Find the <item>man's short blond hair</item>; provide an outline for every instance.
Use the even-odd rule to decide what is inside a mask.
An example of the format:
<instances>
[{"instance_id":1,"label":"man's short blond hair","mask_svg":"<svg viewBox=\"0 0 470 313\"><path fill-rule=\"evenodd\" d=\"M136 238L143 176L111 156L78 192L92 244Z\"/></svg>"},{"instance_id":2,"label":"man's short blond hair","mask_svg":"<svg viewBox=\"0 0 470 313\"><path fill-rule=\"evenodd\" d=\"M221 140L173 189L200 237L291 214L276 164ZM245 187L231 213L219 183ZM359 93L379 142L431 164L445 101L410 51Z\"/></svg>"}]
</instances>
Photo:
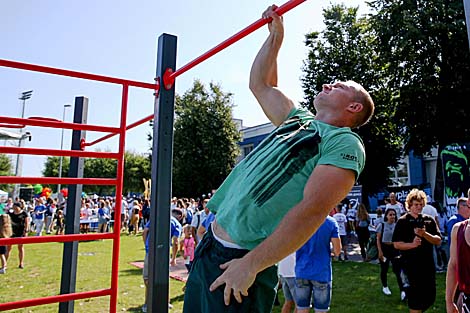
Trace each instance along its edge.
<instances>
[{"instance_id":1,"label":"man's short blond hair","mask_svg":"<svg viewBox=\"0 0 470 313\"><path fill-rule=\"evenodd\" d=\"M372 117L375 110L375 105L372 98L367 90L361 85L353 81L347 81L353 83L355 87L355 94L354 101L362 104L364 109L359 113L357 118L353 126L355 128L365 125Z\"/></svg>"}]
</instances>

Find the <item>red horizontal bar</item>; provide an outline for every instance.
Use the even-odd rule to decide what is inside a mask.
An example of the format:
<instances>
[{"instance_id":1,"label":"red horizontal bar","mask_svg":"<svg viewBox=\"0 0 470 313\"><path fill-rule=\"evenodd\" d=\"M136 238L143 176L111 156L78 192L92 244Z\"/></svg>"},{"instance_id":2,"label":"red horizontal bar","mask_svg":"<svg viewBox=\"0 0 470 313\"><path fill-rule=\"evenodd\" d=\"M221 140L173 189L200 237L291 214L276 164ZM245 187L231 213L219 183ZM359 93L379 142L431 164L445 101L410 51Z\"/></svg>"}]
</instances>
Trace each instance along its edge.
<instances>
[{"instance_id":1,"label":"red horizontal bar","mask_svg":"<svg viewBox=\"0 0 470 313\"><path fill-rule=\"evenodd\" d=\"M40 305L55 303L60 302L65 302L73 300L85 299L89 298L107 296L111 295L111 289L101 289L103 290L98 290L82 292L61 295L51 296L40 298L23 300L14 302L0 303L0 311L9 310Z\"/></svg>"},{"instance_id":2,"label":"red horizontal bar","mask_svg":"<svg viewBox=\"0 0 470 313\"><path fill-rule=\"evenodd\" d=\"M168 76L168 82L163 82L163 86L168 84L172 85L176 77L180 76L182 74L212 56L248 35L261 27L271 21L270 20L261 18L236 34L224 41L218 45L197 58L185 65ZM292 0L287 2L281 6L277 8L276 13L282 15L307 0Z\"/></svg>"},{"instance_id":3,"label":"red horizontal bar","mask_svg":"<svg viewBox=\"0 0 470 313\"><path fill-rule=\"evenodd\" d=\"M17 118L2 116L0 116L0 123L4 123L20 125L26 125L46 127L66 129L83 130L118 133L120 129L116 127L94 125L64 122L60 121L56 121L48 119L47 120L43 119L26 118Z\"/></svg>"},{"instance_id":4,"label":"red horizontal bar","mask_svg":"<svg viewBox=\"0 0 470 313\"><path fill-rule=\"evenodd\" d=\"M72 77L84 79L104 82L125 85L144 88L150 89L158 91L159 87L157 83L148 83L117 78L99 75L80 72L49 67L19 62L0 59L0 66L26 70L52 74Z\"/></svg>"},{"instance_id":5,"label":"red horizontal bar","mask_svg":"<svg viewBox=\"0 0 470 313\"><path fill-rule=\"evenodd\" d=\"M28 177L6 176L0 176L0 183L13 184L28 184L32 183L47 184L70 184L99 185L117 185L117 179L113 178L68 178L46 177Z\"/></svg>"},{"instance_id":6,"label":"red horizontal bar","mask_svg":"<svg viewBox=\"0 0 470 313\"><path fill-rule=\"evenodd\" d=\"M0 153L15 154L41 155L58 156L84 157L93 158L98 158L119 159L119 153L107 152L92 151L70 150L47 149L39 148L12 147L11 147L0 146Z\"/></svg>"},{"instance_id":7,"label":"red horizontal bar","mask_svg":"<svg viewBox=\"0 0 470 313\"><path fill-rule=\"evenodd\" d=\"M115 235L114 233L97 233L93 234L80 234L60 235L42 236L38 236L11 238L0 238L0 245L28 244L43 243L57 242L61 242L84 241L88 241L104 239L113 239Z\"/></svg>"},{"instance_id":8,"label":"red horizontal bar","mask_svg":"<svg viewBox=\"0 0 470 313\"><path fill-rule=\"evenodd\" d=\"M153 119L154 117L154 115L152 114L146 117L127 126L126 129L127 130L131 129L144 123ZM85 143L85 146L91 146L98 143L110 138L116 135L117 134L109 134L107 135L102 137L90 143Z\"/></svg>"}]
</instances>

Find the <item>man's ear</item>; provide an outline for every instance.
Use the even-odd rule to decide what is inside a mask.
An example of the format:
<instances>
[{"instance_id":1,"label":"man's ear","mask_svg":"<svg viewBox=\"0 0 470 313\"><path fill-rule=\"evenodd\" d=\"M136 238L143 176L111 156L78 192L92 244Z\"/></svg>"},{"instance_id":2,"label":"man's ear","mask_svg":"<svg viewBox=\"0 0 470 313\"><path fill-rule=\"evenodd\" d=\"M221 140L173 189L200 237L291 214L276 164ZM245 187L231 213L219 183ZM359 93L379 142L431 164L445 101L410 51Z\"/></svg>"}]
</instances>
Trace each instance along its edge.
<instances>
[{"instance_id":1,"label":"man's ear","mask_svg":"<svg viewBox=\"0 0 470 313\"><path fill-rule=\"evenodd\" d=\"M363 104L358 102L352 102L348 105L347 109L349 112L356 113L361 112L363 109Z\"/></svg>"}]
</instances>

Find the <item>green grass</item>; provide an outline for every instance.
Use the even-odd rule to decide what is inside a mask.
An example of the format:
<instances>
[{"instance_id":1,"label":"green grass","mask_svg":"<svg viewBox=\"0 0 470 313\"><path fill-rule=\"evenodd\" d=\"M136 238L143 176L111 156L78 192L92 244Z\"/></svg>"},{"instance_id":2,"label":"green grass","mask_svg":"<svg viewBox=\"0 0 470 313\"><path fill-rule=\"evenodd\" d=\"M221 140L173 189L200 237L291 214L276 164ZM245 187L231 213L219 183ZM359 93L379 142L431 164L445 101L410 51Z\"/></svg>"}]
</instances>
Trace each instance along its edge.
<instances>
[{"instance_id":1,"label":"green grass","mask_svg":"<svg viewBox=\"0 0 470 313\"><path fill-rule=\"evenodd\" d=\"M399 300L399 293L395 278L390 269L389 280L389 286L393 295L388 297L382 294L379 276L379 266L374 264L347 262L333 262L333 292L331 308L331 312L346 313L359 313L364 312L385 313L408 312L407 305ZM54 295L59 294L62 256L62 243L49 243L47 244L33 244L25 245L26 256L24 269L17 268L18 263L16 247L13 247L12 255L9 260L7 274L0 276L0 303ZM141 236L132 236L122 235L121 240L118 302L117 307L117 312L139 312L144 300L144 288L142 279L141 270L131 265L130 262L143 261L145 253ZM79 252L77 276L77 292L106 288L110 288L112 244L110 240L83 242L79 243ZM100 297L89 299L75 301L75 312L109 312L109 297ZM170 312L181 312L183 301L182 282L170 279L170 302L175 306ZM426 312L445 312L445 274L437 274L437 299L434 306ZM58 312L57 304L26 308L9 312ZM274 308L273 312L280 312L280 306ZM281 291L280 298L282 304L283 300Z\"/></svg>"}]
</instances>

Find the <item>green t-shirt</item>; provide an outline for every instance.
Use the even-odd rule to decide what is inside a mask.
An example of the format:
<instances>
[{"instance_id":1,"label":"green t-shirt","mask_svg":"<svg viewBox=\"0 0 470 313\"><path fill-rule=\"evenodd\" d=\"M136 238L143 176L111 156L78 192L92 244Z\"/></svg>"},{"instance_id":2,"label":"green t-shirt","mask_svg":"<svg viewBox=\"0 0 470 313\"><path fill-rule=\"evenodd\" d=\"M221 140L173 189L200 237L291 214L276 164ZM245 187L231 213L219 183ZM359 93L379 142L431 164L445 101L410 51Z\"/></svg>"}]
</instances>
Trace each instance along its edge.
<instances>
[{"instance_id":1,"label":"green t-shirt","mask_svg":"<svg viewBox=\"0 0 470 313\"><path fill-rule=\"evenodd\" d=\"M362 141L359 136L346 127L340 128L315 120L313 114L304 109L294 108L290 113L285 121L271 133L244 159L236 166L219 188L207 205L210 210L216 213L217 223L222 226L235 243L246 249L253 249L272 233L286 213L303 199L304 188L316 165L331 165L355 171L357 178L363 169L365 161L365 151Z\"/></svg>"}]
</instances>

